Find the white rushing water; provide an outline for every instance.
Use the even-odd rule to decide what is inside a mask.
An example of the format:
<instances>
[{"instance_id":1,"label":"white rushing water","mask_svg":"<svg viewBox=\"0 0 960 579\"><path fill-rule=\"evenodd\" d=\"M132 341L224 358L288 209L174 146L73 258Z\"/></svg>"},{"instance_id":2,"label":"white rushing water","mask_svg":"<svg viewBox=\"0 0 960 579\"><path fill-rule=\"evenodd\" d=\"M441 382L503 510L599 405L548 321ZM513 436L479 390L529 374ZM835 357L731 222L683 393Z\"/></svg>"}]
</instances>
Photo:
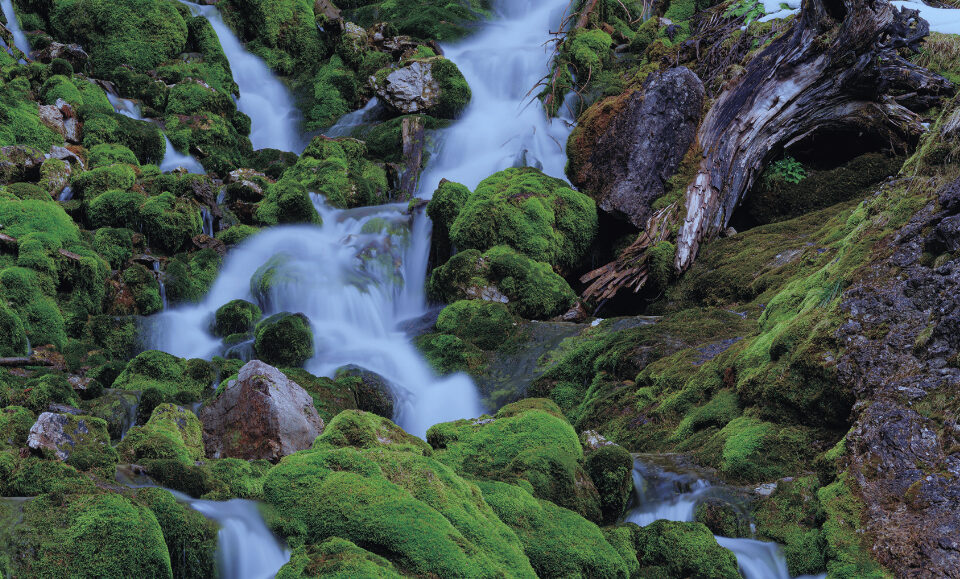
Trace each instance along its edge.
<instances>
[{"instance_id":1,"label":"white rushing water","mask_svg":"<svg viewBox=\"0 0 960 579\"><path fill-rule=\"evenodd\" d=\"M165 154L159 166L160 170L165 172L183 168L191 173L204 174L205 170L198 160L190 155L178 152L173 146L170 140L164 134L165 144ZM140 106L133 100L120 97L107 91L107 97L116 112L133 119L150 122L142 114Z\"/></svg>"},{"instance_id":2,"label":"white rushing water","mask_svg":"<svg viewBox=\"0 0 960 579\"><path fill-rule=\"evenodd\" d=\"M31 48L28 40L20 25L13 6L12 0L0 0L0 6L7 21L6 27L12 33L15 46L26 55L29 56Z\"/></svg>"},{"instance_id":3,"label":"white rushing water","mask_svg":"<svg viewBox=\"0 0 960 579\"><path fill-rule=\"evenodd\" d=\"M483 179L500 170L515 166L534 166L555 177L564 178L566 140L573 126L567 107L562 108L563 118L550 120L531 90L548 72L553 48L550 32L559 30L570 0L512 0L498 3L501 18L476 35L458 43L443 46L445 56L456 63L471 87L473 98L462 117L438 136L439 148L421 179L422 196L430 196L443 178L461 183L472 189Z\"/></svg>"},{"instance_id":4,"label":"white rushing water","mask_svg":"<svg viewBox=\"0 0 960 579\"><path fill-rule=\"evenodd\" d=\"M188 6L193 14L202 16L209 21L218 38L239 89L237 108L251 118L251 141L255 149L271 148L300 154L308 144L301 133L302 115L296 106L289 90L271 71L264 61L248 51L223 20L216 5L204 6L181 0L183 4Z\"/></svg>"},{"instance_id":5,"label":"white rushing water","mask_svg":"<svg viewBox=\"0 0 960 579\"><path fill-rule=\"evenodd\" d=\"M708 497L723 497L722 489L711 486L709 482L693 475L670 472L636 460L633 474L635 487L634 504L624 519L643 527L659 519L686 522L694 521L696 505ZM740 572L747 579L791 579L781 546L775 543L743 538L732 538L716 536L717 543L733 552L737 560ZM824 579L826 574L815 577L801 576L795 579Z\"/></svg>"},{"instance_id":6,"label":"white rushing water","mask_svg":"<svg viewBox=\"0 0 960 579\"><path fill-rule=\"evenodd\" d=\"M274 577L277 572L290 558L290 552L273 534L266 526L255 502L247 500L237 499L226 501L210 501L187 498L184 500L190 507L219 524L217 559L218 563L219 576L225 579L268 579Z\"/></svg>"}]
</instances>

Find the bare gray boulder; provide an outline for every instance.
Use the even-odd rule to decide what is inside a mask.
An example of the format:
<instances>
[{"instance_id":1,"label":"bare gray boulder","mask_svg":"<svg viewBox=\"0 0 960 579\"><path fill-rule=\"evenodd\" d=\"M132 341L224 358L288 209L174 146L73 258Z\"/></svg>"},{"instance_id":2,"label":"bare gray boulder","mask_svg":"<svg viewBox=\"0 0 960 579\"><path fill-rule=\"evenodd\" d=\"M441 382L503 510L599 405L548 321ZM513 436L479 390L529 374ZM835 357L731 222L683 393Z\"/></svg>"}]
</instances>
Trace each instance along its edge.
<instances>
[{"instance_id":1,"label":"bare gray boulder","mask_svg":"<svg viewBox=\"0 0 960 579\"><path fill-rule=\"evenodd\" d=\"M438 104L441 90L439 82L433 76L431 62L415 61L409 65L389 73L382 81L373 77L372 80L378 95L387 105L403 114L415 114L428 110Z\"/></svg>"},{"instance_id":2,"label":"bare gray boulder","mask_svg":"<svg viewBox=\"0 0 960 579\"><path fill-rule=\"evenodd\" d=\"M699 78L687 68L679 67L649 77L642 89L632 94L594 144L579 143L584 162L571 164L570 179L580 190L594 198L602 210L639 228L644 228L650 215L652 202L665 193L667 180L673 176L694 140L706 91Z\"/></svg>"},{"instance_id":3,"label":"bare gray boulder","mask_svg":"<svg viewBox=\"0 0 960 579\"><path fill-rule=\"evenodd\" d=\"M255 359L241 368L237 379L229 382L223 393L200 409L199 416L203 429L203 436L206 455L210 458L266 459L275 462L284 456L310 448L314 440L324 430L324 423L314 407L312 397L301 387L275 368Z\"/></svg>"}]
</instances>

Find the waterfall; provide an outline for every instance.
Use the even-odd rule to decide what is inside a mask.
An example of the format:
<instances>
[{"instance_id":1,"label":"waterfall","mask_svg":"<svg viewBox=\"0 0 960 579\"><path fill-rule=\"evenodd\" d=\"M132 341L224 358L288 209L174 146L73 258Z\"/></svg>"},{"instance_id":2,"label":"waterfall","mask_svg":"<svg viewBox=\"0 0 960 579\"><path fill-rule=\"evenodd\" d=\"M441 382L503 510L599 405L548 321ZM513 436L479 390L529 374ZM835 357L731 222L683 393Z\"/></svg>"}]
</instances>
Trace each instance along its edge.
<instances>
[{"instance_id":1,"label":"waterfall","mask_svg":"<svg viewBox=\"0 0 960 579\"><path fill-rule=\"evenodd\" d=\"M216 6L204 6L181 0L183 4L188 6L193 14L202 16L209 21L218 38L239 88L238 109L251 118L251 141L255 149L269 148L301 154L307 144L300 132L302 117L287 87L275 76L263 60L247 51L241 42L223 20Z\"/></svg>"},{"instance_id":2,"label":"waterfall","mask_svg":"<svg viewBox=\"0 0 960 579\"><path fill-rule=\"evenodd\" d=\"M159 167L162 172L170 171L182 168L191 173L200 174L206 173L203 167L193 156L177 152L171 142L164 133L165 145L165 155ZM149 121L142 114L140 106L134 100L122 98L108 91L106 96L116 112L123 115L136 120Z\"/></svg>"},{"instance_id":3,"label":"waterfall","mask_svg":"<svg viewBox=\"0 0 960 579\"><path fill-rule=\"evenodd\" d=\"M7 21L6 28L12 33L15 46L26 55L29 56L31 49L29 42L25 34L21 28L13 6L12 0L0 0L0 6Z\"/></svg>"},{"instance_id":4,"label":"waterfall","mask_svg":"<svg viewBox=\"0 0 960 579\"><path fill-rule=\"evenodd\" d=\"M159 286L159 291L163 309L165 310L168 308L168 304L165 285L163 279L163 274L160 268L160 261L153 261L153 270Z\"/></svg>"},{"instance_id":5,"label":"waterfall","mask_svg":"<svg viewBox=\"0 0 960 579\"><path fill-rule=\"evenodd\" d=\"M220 525L217 555L219 575L225 579L270 579L290 558L290 551L284 547L267 527L254 501L237 499L221 502L186 498L185 502L192 508Z\"/></svg>"},{"instance_id":6,"label":"waterfall","mask_svg":"<svg viewBox=\"0 0 960 579\"><path fill-rule=\"evenodd\" d=\"M471 87L473 98L462 117L439 135L438 149L420 181L423 196L431 196L443 177L461 183L472 189L483 179L500 170L516 166L534 166L555 177L564 178L566 140L574 124L567 107L561 108L562 118L550 120L531 90L548 72L553 49L549 33L558 31L569 4L569 0L514 0L497 5L502 18L488 25L483 31L461 42L443 46L445 56L456 63Z\"/></svg>"},{"instance_id":7,"label":"waterfall","mask_svg":"<svg viewBox=\"0 0 960 579\"><path fill-rule=\"evenodd\" d=\"M342 117L332 126L322 133L330 138L344 137L349 137L357 127L363 126L371 123L377 120L381 115L382 109L378 100L375 96L363 108L347 114Z\"/></svg>"},{"instance_id":8,"label":"waterfall","mask_svg":"<svg viewBox=\"0 0 960 579\"><path fill-rule=\"evenodd\" d=\"M210 237L214 237L214 218L208 207L204 206L201 208L202 226L202 233Z\"/></svg>"},{"instance_id":9,"label":"waterfall","mask_svg":"<svg viewBox=\"0 0 960 579\"><path fill-rule=\"evenodd\" d=\"M633 474L635 487L633 506L624 519L644 527L659 519L686 522L693 521L696 505L707 497L725 498L723 488L713 486L707 481L691 474L676 473L636 460ZM719 545L734 553L741 573L746 579L791 579L781 546L776 543L752 539L715 536ZM811 576L802 576L795 579L815 579ZM825 573L816 579L826 578Z\"/></svg>"}]
</instances>

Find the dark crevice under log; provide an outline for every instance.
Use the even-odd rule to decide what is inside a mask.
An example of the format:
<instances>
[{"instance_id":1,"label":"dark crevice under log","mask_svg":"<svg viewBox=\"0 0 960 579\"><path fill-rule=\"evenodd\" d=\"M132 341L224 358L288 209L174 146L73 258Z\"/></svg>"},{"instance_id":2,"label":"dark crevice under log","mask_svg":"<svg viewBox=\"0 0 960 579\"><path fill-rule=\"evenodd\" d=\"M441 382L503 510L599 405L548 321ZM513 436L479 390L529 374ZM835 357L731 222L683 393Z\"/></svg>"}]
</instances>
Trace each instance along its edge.
<instances>
[{"instance_id":1,"label":"dark crevice under log","mask_svg":"<svg viewBox=\"0 0 960 579\"><path fill-rule=\"evenodd\" d=\"M887 0L805 0L792 28L776 38L751 59L740 76L725 88L700 125L695 145L703 154L696 174L687 188L684 207L658 213L648 221L646 231L666 231L680 219L675 266L682 273L693 264L701 244L721 233L765 166L793 145L825 133L849 133L886 144L885 148L901 154L913 147L924 129L919 114L954 92L952 84L944 78L909 62L899 54L902 49L917 49L930 27L915 11L895 9ZM637 291L646 278L642 237L617 260L584 276L583 282L594 282L582 295L587 300L613 296L623 286Z\"/></svg>"}]
</instances>

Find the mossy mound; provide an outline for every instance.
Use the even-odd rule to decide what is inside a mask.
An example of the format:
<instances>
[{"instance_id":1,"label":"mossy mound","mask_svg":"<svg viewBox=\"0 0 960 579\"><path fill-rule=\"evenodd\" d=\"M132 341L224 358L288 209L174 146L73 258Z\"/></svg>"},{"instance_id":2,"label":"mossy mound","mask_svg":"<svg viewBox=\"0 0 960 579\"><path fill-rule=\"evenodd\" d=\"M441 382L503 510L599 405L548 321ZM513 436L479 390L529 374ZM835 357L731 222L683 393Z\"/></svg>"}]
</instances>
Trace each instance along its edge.
<instances>
[{"instance_id":1,"label":"mossy mound","mask_svg":"<svg viewBox=\"0 0 960 579\"><path fill-rule=\"evenodd\" d=\"M503 303L475 300L462 300L450 304L440 313L436 325L438 331L454 335L483 349L492 350L507 344L518 332L518 321Z\"/></svg>"},{"instance_id":2,"label":"mossy mound","mask_svg":"<svg viewBox=\"0 0 960 579\"><path fill-rule=\"evenodd\" d=\"M390 22L398 32L421 38L445 41L457 39L465 35L483 18L487 15L490 8L489 2L482 0L466 0L439 5L428 0L401 0L397 1L371 0L361 0L352 4L356 9L351 11L351 19L363 26L369 26L378 22Z\"/></svg>"},{"instance_id":3,"label":"mossy mound","mask_svg":"<svg viewBox=\"0 0 960 579\"><path fill-rule=\"evenodd\" d=\"M325 428L323 433L316 439L314 449L322 446L343 447L352 447L362 449L382 448L398 451L411 452L429 457L432 453L431 447L422 440L404 431L390 420L372 413L356 410L346 410L337 415Z\"/></svg>"},{"instance_id":4,"label":"mossy mound","mask_svg":"<svg viewBox=\"0 0 960 579\"><path fill-rule=\"evenodd\" d=\"M352 542L338 537L332 537L319 544L298 548L292 553L290 562L283 566L276 575L276 579L305 579L315 577L324 577L348 579L355 577L361 577L385 579L398 579L402 577L389 560L359 547Z\"/></svg>"},{"instance_id":5,"label":"mossy mound","mask_svg":"<svg viewBox=\"0 0 960 579\"><path fill-rule=\"evenodd\" d=\"M282 312L268 317L257 324L254 333L255 339L254 348L258 358L273 366L302 366L314 353L314 346L313 335L308 318L304 315Z\"/></svg>"},{"instance_id":6,"label":"mossy mound","mask_svg":"<svg viewBox=\"0 0 960 579\"><path fill-rule=\"evenodd\" d=\"M366 145L361 141L353 139L331 139L321 136L315 138L293 167L286 170L276 186L281 187L297 186L307 191L322 195L328 204L334 207L343 208L382 204L388 200L390 193L385 170L380 166L368 160ZM270 208L264 205L258 212L264 222L270 222L267 218Z\"/></svg>"},{"instance_id":7,"label":"mossy mound","mask_svg":"<svg viewBox=\"0 0 960 579\"><path fill-rule=\"evenodd\" d=\"M633 489L632 473L633 469L633 456L622 447L617 445L605 445L586 454L585 467L599 494L602 525L609 525L617 522L625 510Z\"/></svg>"},{"instance_id":8,"label":"mossy mound","mask_svg":"<svg viewBox=\"0 0 960 579\"><path fill-rule=\"evenodd\" d=\"M589 247L597 231L597 215L595 203L587 196L569 189L565 182L545 175L538 170L530 168L506 169L490 177L480 183L450 225L450 238L459 250L476 249L483 251L497 245L508 245L530 258L563 269L575 267Z\"/></svg>"},{"instance_id":9,"label":"mossy mound","mask_svg":"<svg viewBox=\"0 0 960 579\"><path fill-rule=\"evenodd\" d=\"M753 514L757 527L757 536L763 539L775 541L783 545L788 569L792 576L818 574L826 571L826 537L821 528L826 519L826 514L818 498L819 482L815 476L807 476L788 481L779 481L773 494L760 500L754 509Z\"/></svg>"},{"instance_id":10,"label":"mossy mound","mask_svg":"<svg viewBox=\"0 0 960 579\"><path fill-rule=\"evenodd\" d=\"M188 465L204 457L204 447L202 437L202 428L198 418L190 411L174 404L164 403L153 408L150 418L144 426L131 428L117 448L124 460L131 463L154 459L162 460L167 459L176 460Z\"/></svg>"},{"instance_id":11,"label":"mossy mound","mask_svg":"<svg viewBox=\"0 0 960 579\"><path fill-rule=\"evenodd\" d=\"M138 355L129 362L126 367L113 383L113 387L124 390L137 390L144 391L150 389L156 390L168 397L189 400L198 400L202 398L203 391L211 385L205 381L209 372L209 364L201 360L194 362L178 358L164 352L149 350Z\"/></svg>"},{"instance_id":12,"label":"mossy mound","mask_svg":"<svg viewBox=\"0 0 960 579\"><path fill-rule=\"evenodd\" d=\"M627 565L619 554L605 539L599 527L575 513L560 507L549 501L536 498L521 487L494 481L478 482L484 499L504 523L516 532L523 546L525 554L539 577L630 577Z\"/></svg>"},{"instance_id":13,"label":"mossy mound","mask_svg":"<svg viewBox=\"0 0 960 579\"><path fill-rule=\"evenodd\" d=\"M49 493L57 495L94 492L96 488L90 477L79 471L74 467L58 460L46 460L32 456L21 458L18 450L11 449L0 452L0 496L15 497L30 497Z\"/></svg>"},{"instance_id":14,"label":"mossy mound","mask_svg":"<svg viewBox=\"0 0 960 579\"><path fill-rule=\"evenodd\" d=\"M632 527L637 557L641 567L641 576L648 574L652 576L657 573L667 577L688 577L700 579L737 579L741 577L735 557L730 551L719 546L707 527L699 523L692 523L658 520L645 527Z\"/></svg>"},{"instance_id":15,"label":"mossy mound","mask_svg":"<svg viewBox=\"0 0 960 579\"><path fill-rule=\"evenodd\" d=\"M173 576L170 557L161 527L152 511L118 494L84 494L60 496L45 495L28 502L23 507L23 518L10 533L22 556L11 559L14 576L33 577L49 577L68 571L71 576L119 579L133 577L165 579Z\"/></svg>"},{"instance_id":16,"label":"mossy mound","mask_svg":"<svg viewBox=\"0 0 960 579\"><path fill-rule=\"evenodd\" d=\"M38 148L41 154L48 151L52 145L62 145L63 137L49 128L41 122L37 105L29 99L30 87L29 81L23 77L16 77L9 80L0 81L0 116L4 121L0 126L0 146L7 146L18 145Z\"/></svg>"},{"instance_id":17,"label":"mossy mound","mask_svg":"<svg viewBox=\"0 0 960 579\"><path fill-rule=\"evenodd\" d=\"M578 436L553 402L547 400L526 401L521 412L515 413L513 404L503 407L496 416L438 424L428 429L427 440L434 449L436 458L462 474L482 479L496 480L524 486L535 496L572 510L593 521L600 521L600 503L597 491L583 468L583 452Z\"/></svg>"},{"instance_id":18,"label":"mossy mound","mask_svg":"<svg viewBox=\"0 0 960 579\"><path fill-rule=\"evenodd\" d=\"M535 261L505 245L498 245L483 253L475 249L464 250L451 257L447 263L432 272L429 287L430 294L436 299L447 302L465 299L506 300L507 305L514 314L527 319L544 319L562 314L575 302L576 296L568 283L547 264Z\"/></svg>"},{"instance_id":19,"label":"mossy mound","mask_svg":"<svg viewBox=\"0 0 960 579\"><path fill-rule=\"evenodd\" d=\"M0 409L0 450L9 448L18 449L25 446L28 434L32 425L34 424L36 417L32 411L20 406L8 406Z\"/></svg>"},{"instance_id":20,"label":"mossy mound","mask_svg":"<svg viewBox=\"0 0 960 579\"><path fill-rule=\"evenodd\" d=\"M216 336L225 337L230 335L251 332L262 316L262 312L257 305L244 300L236 299L217 309L213 329Z\"/></svg>"},{"instance_id":21,"label":"mossy mound","mask_svg":"<svg viewBox=\"0 0 960 579\"><path fill-rule=\"evenodd\" d=\"M44 413L40 418L44 427L44 431L53 438L52 444L37 449L44 458L61 460L81 471L93 470L108 477L112 476L118 460L118 454L111 445L106 422L99 418L81 415Z\"/></svg>"},{"instance_id":22,"label":"mossy mound","mask_svg":"<svg viewBox=\"0 0 960 579\"><path fill-rule=\"evenodd\" d=\"M334 447L319 441L314 449L287 456L269 472L264 487L264 498L271 510L273 527L305 544L319 544L331 537L339 537L367 547L409 574L448 576L477 576L494 575L535 576L514 533L497 518L474 485L462 479L446 466L417 452L399 451L378 445L362 450L351 447Z\"/></svg>"},{"instance_id":23,"label":"mossy mound","mask_svg":"<svg viewBox=\"0 0 960 579\"><path fill-rule=\"evenodd\" d=\"M174 577L188 579L199 579L215 576L217 572L216 557L218 526L198 513L177 502L174 496L168 490L157 488L145 488L137 491L134 501L150 509L160 526L169 556Z\"/></svg>"}]
</instances>

